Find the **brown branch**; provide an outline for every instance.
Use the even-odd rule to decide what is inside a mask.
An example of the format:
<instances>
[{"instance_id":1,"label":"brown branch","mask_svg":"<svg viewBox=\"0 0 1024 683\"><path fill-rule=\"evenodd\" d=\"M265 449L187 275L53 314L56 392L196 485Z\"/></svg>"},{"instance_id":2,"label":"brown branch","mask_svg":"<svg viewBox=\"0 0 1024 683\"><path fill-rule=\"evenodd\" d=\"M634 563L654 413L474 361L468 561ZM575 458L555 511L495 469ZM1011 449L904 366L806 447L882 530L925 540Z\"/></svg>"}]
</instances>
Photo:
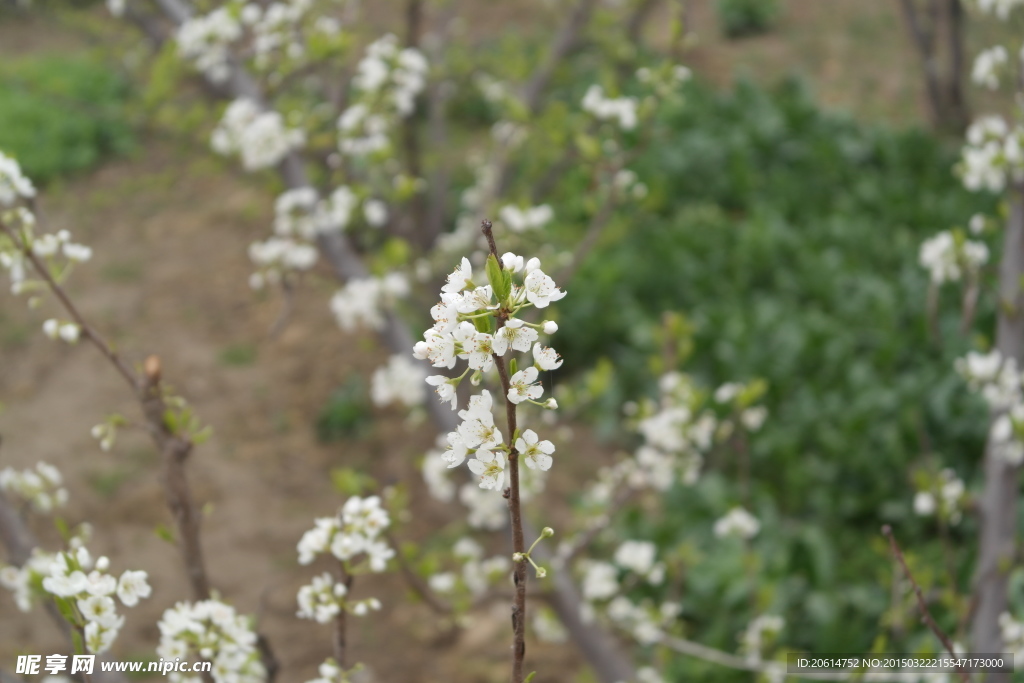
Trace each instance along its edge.
<instances>
[{"instance_id":1,"label":"brown branch","mask_svg":"<svg viewBox=\"0 0 1024 683\"><path fill-rule=\"evenodd\" d=\"M555 37L546 59L533 74L523 90L523 101L529 111L534 114L538 112L543 94L559 65L579 43L580 35L588 23L595 7L597 0L580 0Z\"/></svg>"},{"instance_id":2,"label":"brown branch","mask_svg":"<svg viewBox=\"0 0 1024 683\"><path fill-rule=\"evenodd\" d=\"M52 276L47 267L34 252L31 245L23 242L18 234L9 226L0 221L0 227L14 242L20 251L30 263L80 329L80 334L97 348L117 370L131 387L137 391L138 381L134 373L113 349L85 319L63 289Z\"/></svg>"},{"instance_id":3,"label":"brown branch","mask_svg":"<svg viewBox=\"0 0 1024 683\"><path fill-rule=\"evenodd\" d=\"M640 0L638 4L634 9L627 22L626 35L631 45L638 46L641 44L643 37L643 31L653 12L661 0Z\"/></svg>"},{"instance_id":4,"label":"brown branch","mask_svg":"<svg viewBox=\"0 0 1024 683\"><path fill-rule=\"evenodd\" d=\"M348 648L347 633L347 611L342 607L336 617L334 623L334 640L333 644L335 660L338 666L344 670L347 666L347 652ZM346 602L351 596L351 587L355 578L346 571L343 561L338 561L338 581L346 587Z\"/></svg>"},{"instance_id":5,"label":"brown branch","mask_svg":"<svg viewBox=\"0 0 1024 683\"><path fill-rule=\"evenodd\" d=\"M167 407L160 385L160 362L156 356L151 356L145 361L144 375L141 380L85 318L61 286L51 275L46 265L36 256L31 245L21 240L10 227L0 222L0 227L13 239L22 253L81 330L81 335L92 343L134 390L146 419L146 427L163 460L163 481L166 500L179 529L179 540L194 598L201 601L210 597L209 584L200 546L198 512L192 499L183 465L192 448L192 442L173 433L166 423Z\"/></svg>"},{"instance_id":6,"label":"brown branch","mask_svg":"<svg viewBox=\"0 0 1024 683\"><path fill-rule=\"evenodd\" d=\"M1004 645L999 622L1000 615L1008 609L1008 581L1017 551L1017 515L1020 467L1012 465L999 455L990 440L986 447L984 488L979 500L981 534L974 580L973 616L971 625L972 651L982 653L999 652ZM1024 361L1024 325L1020 313L1024 305L1024 293L1021 288L1021 279L1024 274L1024 201L1019 187L1014 189L1009 199L1010 209L1004 233L1002 255L999 270L998 314L995 346L1005 359ZM1006 673L990 673L986 678L986 683L1004 683L1011 679ZM994 421L999 415L994 412L989 419Z\"/></svg>"},{"instance_id":7,"label":"brown branch","mask_svg":"<svg viewBox=\"0 0 1024 683\"><path fill-rule=\"evenodd\" d=\"M931 614L921 588L914 578L890 526L886 525L882 527L882 533L888 538L891 550L901 566L906 577L912 585L923 621L930 629L942 644L952 658L957 660L958 656L953 645L948 636L937 624ZM964 668L959 665L955 667L960 678L963 683L970 683L971 678Z\"/></svg>"},{"instance_id":8,"label":"brown branch","mask_svg":"<svg viewBox=\"0 0 1024 683\"><path fill-rule=\"evenodd\" d=\"M210 586L200 540L200 513L192 495L185 467L185 463L191 453L193 445L191 440L178 434L169 427L166 417L168 410L161 384L161 365L158 356L150 355L144 363L144 380L140 392L140 399L145 416L147 428L160 453L163 466L162 475L165 500L178 528L178 540L194 600L200 601L210 598Z\"/></svg>"},{"instance_id":9,"label":"brown branch","mask_svg":"<svg viewBox=\"0 0 1024 683\"><path fill-rule=\"evenodd\" d=\"M517 430L517 406L508 397L511 386L508 372L503 357L493 353L493 358L499 374L505 404L509 443L508 461L510 484L503 493L507 500L510 516L513 554L522 554L526 552L521 502L518 454L514 441ZM515 598L512 606L513 650L512 683L522 683L524 675L526 606L527 561L521 560L514 563L513 577L515 588ZM492 233L492 223L485 219L482 223L482 232L500 269L504 268ZM509 311L503 307L498 313L497 333L505 324L509 317Z\"/></svg>"},{"instance_id":10,"label":"brown branch","mask_svg":"<svg viewBox=\"0 0 1024 683\"><path fill-rule=\"evenodd\" d=\"M435 612L440 615L449 615L454 611L451 606L440 599L410 566L393 533L389 530L384 534L389 543L396 551L396 559L400 572L408 585L411 591Z\"/></svg>"}]
</instances>

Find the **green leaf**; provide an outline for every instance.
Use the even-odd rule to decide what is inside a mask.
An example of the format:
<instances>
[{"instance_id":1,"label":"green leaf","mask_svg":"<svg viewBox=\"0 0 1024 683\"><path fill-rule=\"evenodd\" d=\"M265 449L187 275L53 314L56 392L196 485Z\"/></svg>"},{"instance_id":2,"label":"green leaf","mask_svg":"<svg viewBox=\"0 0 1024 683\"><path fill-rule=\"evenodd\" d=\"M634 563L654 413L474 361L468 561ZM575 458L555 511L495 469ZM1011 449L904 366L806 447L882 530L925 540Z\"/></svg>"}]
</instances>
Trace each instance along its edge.
<instances>
[{"instance_id":1,"label":"green leaf","mask_svg":"<svg viewBox=\"0 0 1024 683\"><path fill-rule=\"evenodd\" d=\"M491 253L486 260L486 271L489 282L499 304L503 305L506 303L511 292L511 278L501 267L496 257Z\"/></svg>"},{"instance_id":2,"label":"green leaf","mask_svg":"<svg viewBox=\"0 0 1024 683\"><path fill-rule=\"evenodd\" d=\"M176 541L173 531L168 527L166 525L160 524L154 530L157 537L169 543L175 543Z\"/></svg>"},{"instance_id":3,"label":"green leaf","mask_svg":"<svg viewBox=\"0 0 1024 683\"><path fill-rule=\"evenodd\" d=\"M337 491L345 495L350 496L362 495L364 491L370 490L376 487L376 481L370 476L350 468L338 468L331 471L330 475L332 483Z\"/></svg>"},{"instance_id":4,"label":"green leaf","mask_svg":"<svg viewBox=\"0 0 1024 683\"><path fill-rule=\"evenodd\" d=\"M473 319L474 327L480 332L488 334L492 333L494 329L493 322L493 318L490 316L485 316Z\"/></svg>"},{"instance_id":5,"label":"green leaf","mask_svg":"<svg viewBox=\"0 0 1024 683\"><path fill-rule=\"evenodd\" d=\"M534 679L537 674L537 671L533 671L524 679L524 683L529 683Z\"/></svg>"},{"instance_id":6,"label":"green leaf","mask_svg":"<svg viewBox=\"0 0 1024 683\"><path fill-rule=\"evenodd\" d=\"M509 369L510 375L514 375L518 372L518 368L517 359L511 358L509 365Z\"/></svg>"}]
</instances>

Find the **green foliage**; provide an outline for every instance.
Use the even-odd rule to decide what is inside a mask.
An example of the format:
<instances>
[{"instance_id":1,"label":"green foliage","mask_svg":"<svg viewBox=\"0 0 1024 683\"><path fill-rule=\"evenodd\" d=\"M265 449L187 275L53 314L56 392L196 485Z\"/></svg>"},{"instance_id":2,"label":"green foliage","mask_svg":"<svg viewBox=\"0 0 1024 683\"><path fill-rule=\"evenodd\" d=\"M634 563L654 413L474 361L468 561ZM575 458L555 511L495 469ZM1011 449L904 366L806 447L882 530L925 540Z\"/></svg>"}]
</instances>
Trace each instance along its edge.
<instances>
[{"instance_id":1,"label":"green foliage","mask_svg":"<svg viewBox=\"0 0 1024 683\"><path fill-rule=\"evenodd\" d=\"M750 441L750 502L740 494L741 457L733 450L712 455L698 487L672 491L664 520L638 513L626 523L625 536L656 539L664 552L678 554L687 583L685 620L702 642L735 651L737 634L758 612L771 611L786 616L785 644L815 652L867 652L881 631L892 567L884 544L877 544L881 524L892 523L903 544L927 566L944 567L935 527L912 514L912 469L937 453L968 482L979 475L986 412L953 371L953 360L972 345L959 332L958 292L944 291L939 321L942 344L929 339L926 312L927 275L916 262L922 240L981 211L995 213L993 199L964 192L950 171L955 155L926 133L868 127L818 109L797 83L786 83L771 94L742 84L731 93L717 94L696 84L688 90L687 103L661 121L675 132L633 166L650 185L644 220L621 222L588 260L569 289L573 305L562 307L556 346L567 359L600 359L615 371L601 397L611 404L650 393L651 359L664 353L664 311L683 311L693 341L685 367L713 387L730 380L766 379L768 422ZM738 543L712 537L713 520L743 501L764 524L750 554ZM969 518L952 530L953 542L966 544L951 568L967 586L976 527ZM733 680L738 674L682 661L675 670L679 680ZM979 330L993 329L992 308L980 312ZM914 651L917 642L893 642L891 651ZM938 617L953 631L950 611L938 606Z\"/></svg>"},{"instance_id":2,"label":"green foliage","mask_svg":"<svg viewBox=\"0 0 1024 683\"><path fill-rule=\"evenodd\" d=\"M326 406L322 410L316 421L316 431L318 439L324 443L328 443L359 435L370 422L370 410L366 388L358 376L353 376L345 385L333 393Z\"/></svg>"},{"instance_id":3,"label":"green foliage","mask_svg":"<svg viewBox=\"0 0 1024 683\"><path fill-rule=\"evenodd\" d=\"M779 11L777 0L716 0L715 7L723 33L728 37L733 38L759 34L769 31L776 21Z\"/></svg>"},{"instance_id":4,"label":"green foliage","mask_svg":"<svg viewBox=\"0 0 1024 683\"><path fill-rule=\"evenodd\" d=\"M81 171L95 165L108 156L126 152L132 145L132 132L126 117L125 104L128 94L127 83L105 65L87 53L70 56L56 55L9 61L0 64L0 148L18 159L27 175L38 183L44 183L59 176Z\"/></svg>"}]
</instances>

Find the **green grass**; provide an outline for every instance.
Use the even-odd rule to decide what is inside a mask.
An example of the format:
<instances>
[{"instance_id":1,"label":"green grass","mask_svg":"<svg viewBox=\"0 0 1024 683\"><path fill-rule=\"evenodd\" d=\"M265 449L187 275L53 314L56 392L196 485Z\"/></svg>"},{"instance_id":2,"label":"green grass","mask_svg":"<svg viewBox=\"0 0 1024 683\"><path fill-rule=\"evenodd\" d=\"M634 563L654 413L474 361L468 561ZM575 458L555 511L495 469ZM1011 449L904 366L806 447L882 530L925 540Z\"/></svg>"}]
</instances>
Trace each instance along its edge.
<instances>
[{"instance_id":1,"label":"green grass","mask_svg":"<svg viewBox=\"0 0 1024 683\"><path fill-rule=\"evenodd\" d=\"M133 138L125 107L129 92L128 84L105 64L88 53L72 55L41 55L0 63L0 150L17 158L26 174L41 185L56 178L87 170L112 155L125 153L132 148Z\"/></svg>"}]
</instances>

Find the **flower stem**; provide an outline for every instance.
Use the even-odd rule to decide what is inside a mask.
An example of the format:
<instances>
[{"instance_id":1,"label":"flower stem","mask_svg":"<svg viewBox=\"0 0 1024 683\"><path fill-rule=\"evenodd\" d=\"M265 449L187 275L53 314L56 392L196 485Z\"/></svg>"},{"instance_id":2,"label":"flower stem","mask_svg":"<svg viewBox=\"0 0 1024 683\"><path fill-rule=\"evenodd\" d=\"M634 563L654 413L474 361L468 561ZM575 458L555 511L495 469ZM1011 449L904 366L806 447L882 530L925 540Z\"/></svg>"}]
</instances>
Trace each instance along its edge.
<instances>
[{"instance_id":1,"label":"flower stem","mask_svg":"<svg viewBox=\"0 0 1024 683\"><path fill-rule=\"evenodd\" d=\"M513 642L513 658L511 683L522 683L524 674L525 642L527 562L515 562L513 575L515 588L512 610ZM510 442L509 461L509 485L504 494L508 502L511 525L513 552L526 554L520 495L518 452L514 444ZM493 354L494 361L498 371L502 387L502 394L505 400L508 431L511 439L517 430L516 404L507 399L510 388L509 376L503 357ZM491 252L498 261L499 267L503 268L493 236L491 222L485 219L482 223L482 230ZM506 309L500 309L498 313L496 332L504 326L510 314Z\"/></svg>"}]
</instances>

